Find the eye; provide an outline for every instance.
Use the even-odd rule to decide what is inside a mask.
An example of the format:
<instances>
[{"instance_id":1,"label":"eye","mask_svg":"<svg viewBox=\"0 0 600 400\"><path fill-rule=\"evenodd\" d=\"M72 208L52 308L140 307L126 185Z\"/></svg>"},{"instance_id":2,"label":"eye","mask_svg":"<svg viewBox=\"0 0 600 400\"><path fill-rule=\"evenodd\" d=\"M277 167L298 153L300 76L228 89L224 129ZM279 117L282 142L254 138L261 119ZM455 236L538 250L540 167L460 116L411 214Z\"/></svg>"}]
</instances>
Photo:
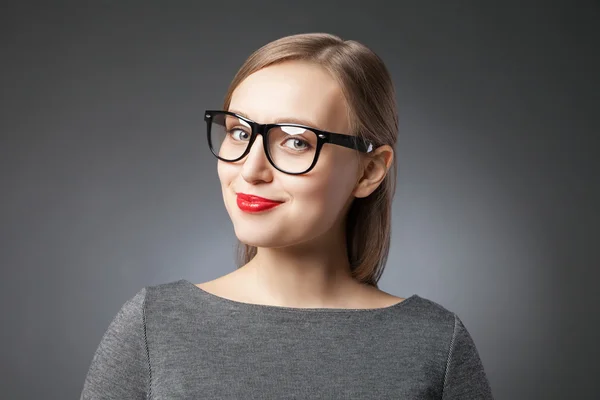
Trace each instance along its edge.
<instances>
[{"instance_id":1,"label":"eye","mask_svg":"<svg viewBox=\"0 0 600 400\"><path fill-rule=\"evenodd\" d=\"M306 141L302 139L300 139L296 137L289 137L284 143L285 146L294 150L305 150L311 148L310 144Z\"/></svg>"},{"instance_id":2,"label":"eye","mask_svg":"<svg viewBox=\"0 0 600 400\"><path fill-rule=\"evenodd\" d=\"M230 135L234 140L239 141L246 141L250 139L251 134L247 132L242 129L236 128L234 128L227 131L228 135Z\"/></svg>"}]
</instances>

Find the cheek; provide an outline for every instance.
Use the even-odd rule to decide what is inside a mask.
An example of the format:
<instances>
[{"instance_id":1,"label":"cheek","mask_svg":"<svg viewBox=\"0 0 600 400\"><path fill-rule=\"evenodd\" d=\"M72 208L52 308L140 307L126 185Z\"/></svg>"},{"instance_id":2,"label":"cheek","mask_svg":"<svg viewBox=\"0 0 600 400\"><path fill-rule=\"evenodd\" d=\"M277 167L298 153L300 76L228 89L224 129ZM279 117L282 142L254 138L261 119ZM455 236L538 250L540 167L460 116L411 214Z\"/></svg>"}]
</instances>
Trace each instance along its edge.
<instances>
[{"instance_id":1,"label":"cheek","mask_svg":"<svg viewBox=\"0 0 600 400\"><path fill-rule=\"evenodd\" d=\"M235 178L237 173L235 165L223 162L219 160L217 166L217 171L219 180L220 180L223 198L224 204L228 212L230 212L229 198L230 196L230 187Z\"/></svg>"},{"instance_id":2,"label":"cheek","mask_svg":"<svg viewBox=\"0 0 600 400\"><path fill-rule=\"evenodd\" d=\"M321 208L335 209L343 203L349 194L348 184L345 179L341 179L335 176L322 176L312 181L292 186L292 193L295 193L295 199L307 204L309 203Z\"/></svg>"},{"instance_id":3,"label":"cheek","mask_svg":"<svg viewBox=\"0 0 600 400\"><path fill-rule=\"evenodd\" d=\"M332 155L323 159L320 168L317 172L322 176L321 183L319 188L329 201L335 202L341 208L350 195L356 183L358 167L358 160L351 151L339 150L334 156ZM331 147L327 150L332 150Z\"/></svg>"},{"instance_id":4,"label":"cheek","mask_svg":"<svg viewBox=\"0 0 600 400\"><path fill-rule=\"evenodd\" d=\"M237 173L237 167L230 163L223 162L219 160L217 164L217 169L218 177L220 181L223 188L228 187L234 179Z\"/></svg>"},{"instance_id":5,"label":"cheek","mask_svg":"<svg viewBox=\"0 0 600 400\"><path fill-rule=\"evenodd\" d=\"M336 163L323 163L319 169L315 169L311 176L306 176L305 179L298 179L294 182L290 182L286 187L289 192L293 196L297 207L295 211L303 214L306 219L317 220L321 223L329 225L338 218L339 214L343 208L354 189L355 179L356 162L352 160L345 160L340 160Z\"/></svg>"}]
</instances>

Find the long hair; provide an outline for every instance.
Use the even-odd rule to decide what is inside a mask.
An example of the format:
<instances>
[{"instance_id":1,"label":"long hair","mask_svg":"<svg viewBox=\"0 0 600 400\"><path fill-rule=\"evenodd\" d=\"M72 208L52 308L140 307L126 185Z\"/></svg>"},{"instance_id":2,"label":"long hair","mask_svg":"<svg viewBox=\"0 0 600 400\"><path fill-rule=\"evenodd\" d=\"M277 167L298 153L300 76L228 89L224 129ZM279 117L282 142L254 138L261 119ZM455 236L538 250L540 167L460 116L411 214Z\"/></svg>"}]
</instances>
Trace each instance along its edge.
<instances>
[{"instance_id":1,"label":"long hair","mask_svg":"<svg viewBox=\"0 0 600 400\"><path fill-rule=\"evenodd\" d=\"M292 60L301 60L314 62L326 69L338 82L348 105L348 116L352 133L369 141L376 147L387 144L394 148L397 140L398 118L394 87L389 72L381 59L371 50L361 43L351 40L343 40L337 36L325 33L308 33L287 36L268 43L251 54L241 67L230 84L224 103L224 109L228 111L233 91L238 85L251 74L272 64ZM394 155L393 163L384 179L374 192L364 198L355 198L346 215L346 240L348 257L353 277L360 282L376 287L385 267L389 251L391 232L391 207L395 189L397 162ZM237 241L237 268L241 267L250 261L256 254L257 248Z\"/></svg>"}]
</instances>

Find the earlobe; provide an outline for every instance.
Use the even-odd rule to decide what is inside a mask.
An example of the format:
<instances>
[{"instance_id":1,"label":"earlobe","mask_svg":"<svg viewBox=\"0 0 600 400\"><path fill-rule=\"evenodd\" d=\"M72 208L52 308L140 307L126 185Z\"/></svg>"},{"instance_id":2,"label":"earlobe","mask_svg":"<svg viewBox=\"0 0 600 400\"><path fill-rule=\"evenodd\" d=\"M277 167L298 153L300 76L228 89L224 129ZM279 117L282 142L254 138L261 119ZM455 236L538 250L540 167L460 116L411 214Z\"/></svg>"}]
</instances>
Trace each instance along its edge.
<instances>
[{"instance_id":1,"label":"earlobe","mask_svg":"<svg viewBox=\"0 0 600 400\"><path fill-rule=\"evenodd\" d=\"M354 189L352 193L353 196L358 198L367 197L363 194L364 190L365 179L367 179L367 175L366 171L371 161L367 159L367 161L365 164L365 160L361 160L359 172L358 172Z\"/></svg>"},{"instance_id":2,"label":"earlobe","mask_svg":"<svg viewBox=\"0 0 600 400\"><path fill-rule=\"evenodd\" d=\"M359 198L363 198L369 196L375 189L374 185L377 178L373 175L375 164L373 159L369 159L366 166L361 170L363 171L362 175L357 182L355 189L353 193L355 197Z\"/></svg>"},{"instance_id":3,"label":"earlobe","mask_svg":"<svg viewBox=\"0 0 600 400\"><path fill-rule=\"evenodd\" d=\"M384 145L379 148L369 157L366 165L363 169L362 175L357 182L353 195L359 198L368 196L373 192L374 192L384 179L393 161L394 152L390 146Z\"/></svg>"}]
</instances>

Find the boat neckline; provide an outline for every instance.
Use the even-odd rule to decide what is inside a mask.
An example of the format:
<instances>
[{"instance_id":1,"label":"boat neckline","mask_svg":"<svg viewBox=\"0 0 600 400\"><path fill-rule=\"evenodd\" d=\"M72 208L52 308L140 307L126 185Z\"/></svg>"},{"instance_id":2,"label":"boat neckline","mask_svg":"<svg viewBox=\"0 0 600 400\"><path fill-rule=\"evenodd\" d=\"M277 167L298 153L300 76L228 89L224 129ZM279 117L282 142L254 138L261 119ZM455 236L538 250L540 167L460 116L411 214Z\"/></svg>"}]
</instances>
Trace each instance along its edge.
<instances>
[{"instance_id":1,"label":"boat neckline","mask_svg":"<svg viewBox=\"0 0 600 400\"><path fill-rule=\"evenodd\" d=\"M310 313L343 313L364 314L385 312L406 307L410 303L419 297L416 293L402 300L389 306L374 308L330 308L326 307L314 308L290 307L253 303L248 303L222 297L199 287L187 279L181 279L180 281L200 295L211 300L216 303L220 303L235 307L239 309L254 310L259 310L267 312L279 312L305 314Z\"/></svg>"}]
</instances>

